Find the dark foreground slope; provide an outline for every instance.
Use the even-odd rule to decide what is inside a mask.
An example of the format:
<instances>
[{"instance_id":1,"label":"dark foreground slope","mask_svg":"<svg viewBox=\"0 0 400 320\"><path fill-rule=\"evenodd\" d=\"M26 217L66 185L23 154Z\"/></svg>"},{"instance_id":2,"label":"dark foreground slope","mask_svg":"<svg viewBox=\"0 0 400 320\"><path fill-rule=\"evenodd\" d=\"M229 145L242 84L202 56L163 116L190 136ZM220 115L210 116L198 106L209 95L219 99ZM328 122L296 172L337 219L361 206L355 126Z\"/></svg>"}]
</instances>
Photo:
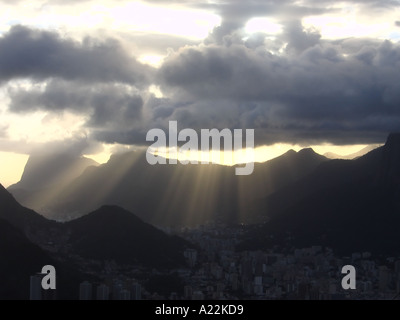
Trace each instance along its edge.
<instances>
[{"instance_id":1,"label":"dark foreground slope","mask_svg":"<svg viewBox=\"0 0 400 320\"><path fill-rule=\"evenodd\" d=\"M30 276L40 272L43 266L52 265L56 267L57 275L57 299L77 299L79 285L81 281L94 278L93 271L85 268L85 260L114 261L120 264L128 264L153 268L181 267L185 263L183 253L185 248L191 247L191 244L180 238L167 235L160 230L142 221L131 213L119 207L113 206L105 206L79 219L66 223L58 223L46 219L35 212L20 205L4 188L0 185L0 300L7 299L29 299L29 284Z\"/></svg>"},{"instance_id":2,"label":"dark foreground slope","mask_svg":"<svg viewBox=\"0 0 400 320\"><path fill-rule=\"evenodd\" d=\"M79 283L86 279L94 278L77 270L71 262L64 259L61 261L56 257L33 243L18 229L5 220L0 218L0 300L26 300L30 298L30 277L41 272L44 265L51 265L55 267L56 271L56 293L52 296L58 299L78 299L78 291Z\"/></svg>"},{"instance_id":3,"label":"dark foreground slope","mask_svg":"<svg viewBox=\"0 0 400 320\"><path fill-rule=\"evenodd\" d=\"M29 241L22 232L3 219L0 219L0 299L29 299L29 282L30 276L40 272L43 266L49 264L53 261L43 250Z\"/></svg>"}]
</instances>

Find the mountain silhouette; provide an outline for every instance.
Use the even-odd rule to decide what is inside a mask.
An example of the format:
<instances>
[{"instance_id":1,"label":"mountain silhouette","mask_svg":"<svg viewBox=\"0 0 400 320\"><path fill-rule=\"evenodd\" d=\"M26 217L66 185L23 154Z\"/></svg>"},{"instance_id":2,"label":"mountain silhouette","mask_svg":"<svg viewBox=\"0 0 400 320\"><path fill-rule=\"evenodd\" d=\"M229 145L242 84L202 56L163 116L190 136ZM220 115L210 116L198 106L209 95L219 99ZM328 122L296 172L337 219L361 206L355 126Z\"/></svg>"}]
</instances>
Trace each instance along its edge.
<instances>
[{"instance_id":1,"label":"mountain silhouette","mask_svg":"<svg viewBox=\"0 0 400 320\"><path fill-rule=\"evenodd\" d=\"M191 226L217 220L234 223L256 221L259 217L259 211L256 204L258 200L291 183L306 175L327 159L317 154L310 149L297 152L292 150L279 157L264 163L256 163L253 174L248 176L236 176L233 167L214 164L204 165L198 164L156 165L152 166L147 163L145 153L136 151L112 156L106 164L89 168L53 198L46 193L31 193L28 198L35 201L26 202L27 197L14 196L24 204L53 219L68 220L76 218L96 209L105 204L121 206L133 212L137 212L144 221L154 224L168 226L174 225Z\"/></svg>"},{"instance_id":2,"label":"mountain silhouette","mask_svg":"<svg viewBox=\"0 0 400 320\"><path fill-rule=\"evenodd\" d=\"M9 187L10 190L15 190L19 189L29 191L38 190L48 188L58 187L69 183L82 174L84 170L90 166L96 166L99 164L91 159L83 157L71 155L67 153L49 153L39 154L35 154L30 156L25 167L20 181L17 183Z\"/></svg>"},{"instance_id":3,"label":"mountain silhouette","mask_svg":"<svg viewBox=\"0 0 400 320\"><path fill-rule=\"evenodd\" d=\"M59 232L60 225L53 221L47 219L30 209L26 208L19 204L11 194L0 184L0 219L6 220L12 225L22 231L29 239L35 243L44 243L48 241L48 239Z\"/></svg>"},{"instance_id":4,"label":"mountain silhouette","mask_svg":"<svg viewBox=\"0 0 400 320\"><path fill-rule=\"evenodd\" d=\"M264 214L269 216L270 221L260 228L256 234L249 235L248 239L241 248L264 248L276 244L292 245L298 247L323 244L334 248L339 252L346 253L363 250L383 254L400 252L400 235L398 228L400 221L400 134L390 134L385 145L356 160L335 160L324 163L319 166L310 174L264 199L266 208Z\"/></svg>"},{"instance_id":5,"label":"mountain silhouette","mask_svg":"<svg viewBox=\"0 0 400 320\"><path fill-rule=\"evenodd\" d=\"M67 153L50 153L36 154L30 156L25 167L21 180L16 184L9 186L8 190L16 197L19 202L25 206L41 212L46 210L46 204L50 201L57 201L62 193L62 190L76 178L80 175L87 169L93 166L97 166L98 163L90 159L84 157L71 155Z\"/></svg>"}]
</instances>

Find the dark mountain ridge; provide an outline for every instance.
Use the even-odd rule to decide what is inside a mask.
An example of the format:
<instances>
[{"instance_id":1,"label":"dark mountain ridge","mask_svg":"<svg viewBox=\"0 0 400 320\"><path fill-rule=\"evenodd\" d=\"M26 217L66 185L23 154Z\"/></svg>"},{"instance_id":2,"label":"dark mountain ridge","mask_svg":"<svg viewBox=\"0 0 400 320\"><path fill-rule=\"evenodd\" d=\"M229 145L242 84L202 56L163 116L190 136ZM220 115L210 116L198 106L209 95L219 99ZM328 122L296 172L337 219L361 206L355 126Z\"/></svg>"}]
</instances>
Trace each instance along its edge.
<instances>
[{"instance_id":1,"label":"dark mountain ridge","mask_svg":"<svg viewBox=\"0 0 400 320\"><path fill-rule=\"evenodd\" d=\"M363 250L382 254L400 252L400 205L400 134L390 134L385 145L356 160L335 160L323 163L310 174L291 185L284 188L264 199L265 207L265 213L271 220L258 230L257 234L248 236L248 240L241 248L264 248L275 244L299 246L322 245L330 246L340 252L346 253Z\"/></svg>"},{"instance_id":2,"label":"dark mountain ridge","mask_svg":"<svg viewBox=\"0 0 400 320\"><path fill-rule=\"evenodd\" d=\"M83 215L105 204L118 205L140 214L140 218L153 224L166 226L187 225L192 226L218 220L235 223L257 221L260 213L254 205L255 201L262 198L308 174L327 159L317 154L310 149L305 149L298 152L292 150L279 157L264 163L255 163L254 174L247 176L235 176L234 167L213 164L207 165L148 165L144 152L131 152L112 156L108 163L88 169L54 197L49 197L47 193L32 192L27 196L15 195L19 201L52 219L69 220Z\"/></svg>"}]
</instances>

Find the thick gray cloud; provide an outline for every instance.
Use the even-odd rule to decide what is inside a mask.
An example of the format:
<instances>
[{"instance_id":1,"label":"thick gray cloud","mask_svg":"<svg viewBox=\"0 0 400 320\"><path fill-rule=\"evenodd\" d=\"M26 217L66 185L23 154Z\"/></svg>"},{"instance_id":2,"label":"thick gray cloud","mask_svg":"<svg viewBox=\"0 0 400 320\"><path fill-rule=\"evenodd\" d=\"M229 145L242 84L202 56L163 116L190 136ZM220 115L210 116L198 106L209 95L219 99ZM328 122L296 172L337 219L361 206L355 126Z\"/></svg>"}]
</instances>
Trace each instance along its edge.
<instances>
[{"instance_id":1,"label":"thick gray cloud","mask_svg":"<svg viewBox=\"0 0 400 320\"><path fill-rule=\"evenodd\" d=\"M141 64L127 54L115 40L100 41L90 38L86 38L80 43L67 39L62 38L56 33L36 30L21 26L15 26L0 39L0 80L5 81L22 78L28 78L39 80L55 77L70 80L82 80L92 82L120 82L132 84L138 87L148 86L151 68Z\"/></svg>"},{"instance_id":2,"label":"thick gray cloud","mask_svg":"<svg viewBox=\"0 0 400 320\"><path fill-rule=\"evenodd\" d=\"M314 30L304 30L300 20L289 21L285 26L283 40L287 42L287 46L286 49L290 52L295 54L299 54L303 52L307 49L312 47L318 44L321 37L319 33Z\"/></svg>"},{"instance_id":3,"label":"thick gray cloud","mask_svg":"<svg viewBox=\"0 0 400 320\"><path fill-rule=\"evenodd\" d=\"M176 97L184 97L191 101L184 110L180 109L173 114L176 118L183 112L182 123L187 119L204 119L198 126L205 126L209 123L217 123L231 112L236 120L231 122L229 127L256 128L260 144L278 142L295 142L302 143L330 141L335 143L380 142L388 132L398 130L400 126L400 74L396 71L400 66L400 45L386 41L378 43L367 41L363 47L359 42L357 50L345 41L333 43L321 42L317 34L306 34L298 24L299 31L290 33L286 56L269 54L267 50L252 50L242 45L195 47L182 50L167 61L161 68L159 77L166 91L173 92ZM231 109L226 109L226 101L231 101ZM304 38L304 41L296 42L298 38ZM296 55L289 53L295 48ZM219 116L214 110L221 110ZM204 102L200 106L199 99ZM208 121L205 115L210 115Z\"/></svg>"},{"instance_id":4,"label":"thick gray cloud","mask_svg":"<svg viewBox=\"0 0 400 320\"><path fill-rule=\"evenodd\" d=\"M89 85L79 82L51 81L46 86L44 90L38 89L20 89L18 90L10 89L9 94L11 99L10 110L18 113L38 110L38 109L57 112L64 110L70 110L88 116L87 126L91 128L100 127L104 128L109 125L121 127L128 127L141 119L142 115L143 100L137 92L132 92L132 88L123 85L111 84L105 84Z\"/></svg>"}]
</instances>

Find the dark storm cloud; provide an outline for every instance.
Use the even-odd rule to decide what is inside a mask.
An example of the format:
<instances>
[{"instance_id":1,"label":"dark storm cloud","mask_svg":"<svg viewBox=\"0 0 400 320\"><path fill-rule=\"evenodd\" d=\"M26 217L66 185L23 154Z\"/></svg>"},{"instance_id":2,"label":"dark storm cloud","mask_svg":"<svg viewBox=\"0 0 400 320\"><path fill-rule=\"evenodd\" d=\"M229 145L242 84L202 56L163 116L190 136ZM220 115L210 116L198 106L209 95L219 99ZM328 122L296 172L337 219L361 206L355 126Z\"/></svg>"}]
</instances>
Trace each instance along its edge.
<instances>
[{"instance_id":1,"label":"dark storm cloud","mask_svg":"<svg viewBox=\"0 0 400 320\"><path fill-rule=\"evenodd\" d=\"M88 116L87 127L104 127L108 125L128 126L135 122L140 120L142 115L143 100L138 93L132 92L131 88L123 85L111 84L86 85L79 82L51 81L46 86L44 90L38 89L10 89L9 94L11 99L11 103L9 107L11 111L20 113L29 111L42 110L52 111L56 112L64 110L70 110Z\"/></svg>"},{"instance_id":2,"label":"dark storm cloud","mask_svg":"<svg viewBox=\"0 0 400 320\"><path fill-rule=\"evenodd\" d=\"M336 143L358 143L363 136L363 142L379 142L388 132L397 130L400 126L400 74L396 71L400 66L400 45L387 41L377 44L368 40L350 54L343 56L342 51L350 52L345 41L335 43L321 42L318 35L314 33L308 34L297 24L293 24L299 31L293 30L287 36L288 42L286 55L270 55L267 50L252 50L241 45L196 47L184 49L168 60L161 68L159 77L163 82L164 87L178 97L185 97L193 102L183 109L177 110L174 116L185 115L181 120L184 127L186 119L204 119L199 126L205 126L209 123L216 123L232 111L235 119L228 127L257 128L259 144L278 142L317 142L328 141ZM220 103L224 101L232 101L231 111ZM201 105L194 102L200 99L205 102ZM294 48L297 54L289 54ZM219 116L214 110L221 110Z\"/></svg>"},{"instance_id":3,"label":"dark storm cloud","mask_svg":"<svg viewBox=\"0 0 400 320\"><path fill-rule=\"evenodd\" d=\"M137 128L130 130L119 130L116 128L113 130L94 130L92 135L96 140L111 144L117 143L121 144L132 145L136 145L140 146L147 145L146 138L147 130L142 130Z\"/></svg>"},{"instance_id":4,"label":"dark storm cloud","mask_svg":"<svg viewBox=\"0 0 400 320\"><path fill-rule=\"evenodd\" d=\"M311 30L304 30L300 20L289 21L285 26L283 40L288 42L286 49L290 52L297 54L301 53L307 49L312 47L319 43L321 37L319 33L315 31Z\"/></svg>"},{"instance_id":5,"label":"dark storm cloud","mask_svg":"<svg viewBox=\"0 0 400 320\"><path fill-rule=\"evenodd\" d=\"M70 80L81 80L93 82L120 82L133 84L138 87L142 87L148 84L151 68L141 64L127 54L115 40L98 41L87 37L80 43L67 39L61 38L57 33L36 30L21 26L15 26L0 39L0 81L8 81L13 79L26 78L41 80L54 77Z\"/></svg>"},{"instance_id":6,"label":"dark storm cloud","mask_svg":"<svg viewBox=\"0 0 400 320\"><path fill-rule=\"evenodd\" d=\"M122 130L116 126L107 130L99 130L94 133L97 139L111 143L144 144L146 132L152 128L161 128L168 132L168 120L177 120L179 128L193 128L199 132L201 128L252 128L256 129L256 145L271 144L278 142L298 143L304 145L328 142L337 144L360 143L378 143L383 141L389 131L397 131L400 126L400 77L397 71L400 61L400 47L389 42L378 43L367 41L355 51L355 44L344 41L335 45L323 42L307 48L299 55L290 54L278 56L236 45L230 47L214 46L187 48L170 58L160 70L159 77L163 89L171 98L148 100L145 105L148 115L145 122L134 126L129 130ZM341 54L341 50L351 52L346 58Z\"/></svg>"}]
</instances>

